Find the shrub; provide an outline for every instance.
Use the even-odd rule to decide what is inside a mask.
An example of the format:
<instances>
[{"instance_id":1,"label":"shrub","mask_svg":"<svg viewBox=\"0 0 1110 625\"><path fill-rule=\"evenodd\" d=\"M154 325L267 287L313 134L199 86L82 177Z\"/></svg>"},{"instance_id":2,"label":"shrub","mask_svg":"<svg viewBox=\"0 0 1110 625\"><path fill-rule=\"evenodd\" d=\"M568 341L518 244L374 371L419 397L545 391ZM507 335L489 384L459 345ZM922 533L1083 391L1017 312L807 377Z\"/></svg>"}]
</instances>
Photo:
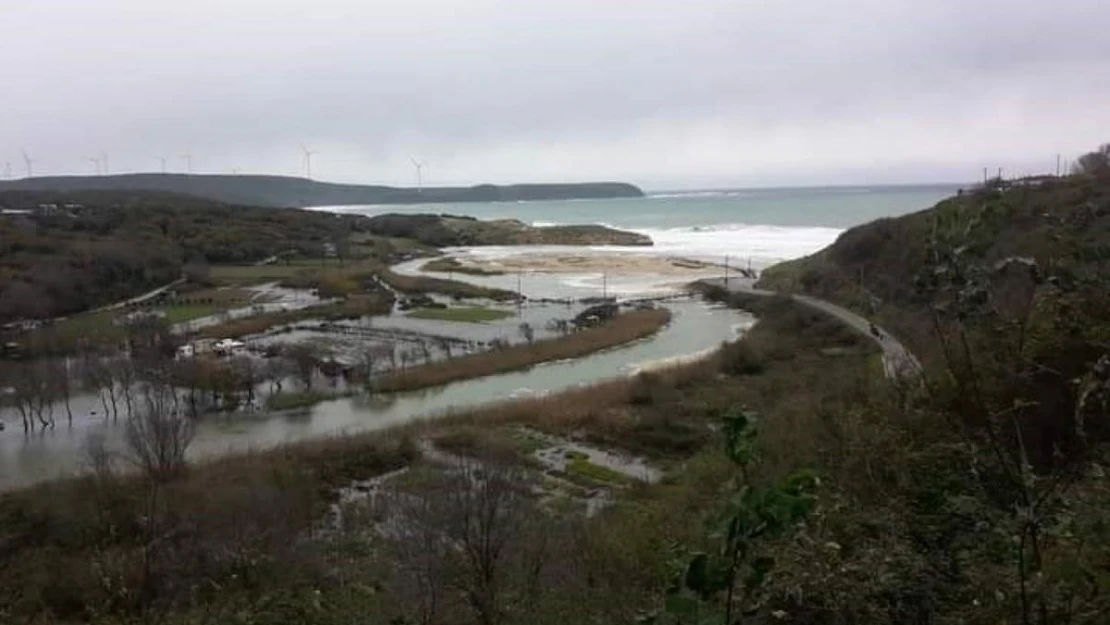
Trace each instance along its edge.
<instances>
[{"instance_id":1,"label":"shrub","mask_svg":"<svg viewBox=\"0 0 1110 625\"><path fill-rule=\"evenodd\" d=\"M720 367L722 372L732 375L742 376L747 375L758 375L764 371L764 365L759 356L749 343L741 340L724 344L720 351Z\"/></svg>"}]
</instances>

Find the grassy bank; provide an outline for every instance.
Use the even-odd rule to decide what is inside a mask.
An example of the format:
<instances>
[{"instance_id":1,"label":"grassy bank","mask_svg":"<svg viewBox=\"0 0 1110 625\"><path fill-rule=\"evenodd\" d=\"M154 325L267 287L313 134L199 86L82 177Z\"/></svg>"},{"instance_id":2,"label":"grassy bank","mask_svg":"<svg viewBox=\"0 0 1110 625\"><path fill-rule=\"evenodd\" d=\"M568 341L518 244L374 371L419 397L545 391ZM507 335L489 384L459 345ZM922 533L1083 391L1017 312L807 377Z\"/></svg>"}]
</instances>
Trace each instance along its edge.
<instances>
[{"instance_id":1,"label":"grassy bank","mask_svg":"<svg viewBox=\"0 0 1110 625\"><path fill-rule=\"evenodd\" d=\"M459 299L479 298L490 299L496 301L516 301L519 297L516 292L503 289L484 287L464 282L426 276L415 276L399 274L387 268L380 271L379 276L384 282L394 289L407 295L440 294Z\"/></svg>"},{"instance_id":2,"label":"grassy bank","mask_svg":"<svg viewBox=\"0 0 1110 625\"><path fill-rule=\"evenodd\" d=\"M665 309L625 312L602 325L577 332L565 336L447 360L404 371L394 372L375 381L375 389L384 392L406 391L442 385L461 380L514 371L549 361L581 357L594 352L651 335L667 324L671 313Z\"/></svg>"},{"instance_id":3,"label":"grassy bank","mask_svg":"<svg viewBox=\"0 0 1110 625\"><path fill-rule=\"evenodd\" d=\"M331 400L350 395L351 393L332 391L302 391L300 392L283 392L269 395L266 400L266 407L270 410L290 410L310 407L322 402Z\"/></svg>"},{"instance_id":4,"label":"grassy bank","mask_svg":"<svg viewBox=\"0 0 1110 625\"><path fill-rule=\"evenodd\" d=\"M452 257L441 257L429 261L423 264L419 270L426 272L460 273L462 274L480 276L486 276L505 275L504 271L486 269L479 267L464 264Z\"/></svg>"},{"instance_id":5,"label":"grassy bank","mask_svg":"<svg viewBox=\"0 0 1110 625\"><path fill-rule=\"evenodd\" d=\"M510 311L481 307L452 307L448 308L425 308L417 309L407 313L405 316L422 319L476 323L483 323L503 319L515 315Z\"/></svg>"}]
</instances>

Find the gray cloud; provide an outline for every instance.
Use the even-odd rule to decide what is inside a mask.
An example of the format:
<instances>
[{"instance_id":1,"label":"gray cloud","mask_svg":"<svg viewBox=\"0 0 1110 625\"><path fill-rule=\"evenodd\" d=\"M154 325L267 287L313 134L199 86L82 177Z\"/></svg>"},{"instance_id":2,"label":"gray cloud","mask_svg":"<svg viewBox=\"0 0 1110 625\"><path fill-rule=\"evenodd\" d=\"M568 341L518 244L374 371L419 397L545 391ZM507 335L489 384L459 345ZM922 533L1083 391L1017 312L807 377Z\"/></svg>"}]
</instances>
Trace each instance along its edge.
<instances>
[{"instance_id":1,"label":"gray cloud","mask_svg":"<svg viewBox=\"0 0 1110 625\"><path fill-rule=\"evenodd\" d=\"M178 171L191 151L197 171L299 172L301 142L319 151L313 166L320 178L406 184L413 180L409 154L427 160L429 180L442 183L536 180L628 179L653 187L958 180L972 178L984 166L1034 172L1052 167L1057 151L1071 156L1110 137L1110 40L1104 36L1110 9L1102 0L1065 0L1055 3L866 0L777 2L772 0L606 1L410 0L402 2L237 0L37 0L32 3L0 0L0 159L22 173L22 147L33 153L37 173L89 172L87 157L107 150L113 171L157 169L160 154Z\"/></svg>"}]
</instances>

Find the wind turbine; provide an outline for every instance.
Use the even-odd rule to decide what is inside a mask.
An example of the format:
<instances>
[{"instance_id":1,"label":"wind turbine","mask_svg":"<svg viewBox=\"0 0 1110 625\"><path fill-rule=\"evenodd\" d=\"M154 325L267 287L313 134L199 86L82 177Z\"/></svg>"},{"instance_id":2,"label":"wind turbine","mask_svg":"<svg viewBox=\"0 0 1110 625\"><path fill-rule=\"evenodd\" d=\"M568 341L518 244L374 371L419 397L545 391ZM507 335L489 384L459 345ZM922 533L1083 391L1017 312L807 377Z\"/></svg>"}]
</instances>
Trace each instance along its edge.
<instances>
[{"instance_id":1,"label":"wind turbine","mask_svg":"<svg viewBox=\"0 0 1110 625\"><path fill-rule=\"evenodd\" d=\"M22 154L25 164L28 178L33 177L33 168L34 160L30 158L27 152L23 149Z\"/></svg>"},{"instance_id":2,"label":"wind turbine","mask_svg":"<svg viewBox=\"0 0 1110 625\"><path fill-rule=\"evenodd\" d=\"M166 173L166 165L167 161L166 157L162 156L156 156L151 158L159 161L161 166L161 173Z\"/></svg>"},{"instance_id":3,"label":"wind turbine","mask_svg":"<svg viewBox=\"0 0 1110 625\"><path fill-rule=\"evenodd\" d=\"M413 164L415 170L417 182L418 193L422 193L423 179L423 169L426 165L426 163L421 162L410 156L410 160Z\"/></svg>"},{"instance_id":4,"label":"wind turbine","mask_svg":"<svg viewBox=\"0 0 1110 625\"><path fill-rule=\"evenodd\" d=\"M180 155L180 158L184 159L186 164L186 169L187 173L192 173L192 156L191 152Z\"/></svg>"},{"instance_id":5,"label":"wind turbine","mask_svg":"<svg viewBox=\"0 0 1110 625\"><path fill-rule=\"evenodd\" d=\"M306 178L310 180L312 179L311 170L311 162L312 156L320 152L309 150L302 142L301 146L300 146L304 155Z\"/></svg>"},{"instance_id":6,"label":"wind turbine","mask_svg":"<svg viewBox=\"0 0 1110 625\"><path fill-rule=\"evenodd\" d=\"M86 160L94 164L94 169L95 175L101 175L101 162L99 158L95 157L88 157Z\"/></svg>"}]
</instances>

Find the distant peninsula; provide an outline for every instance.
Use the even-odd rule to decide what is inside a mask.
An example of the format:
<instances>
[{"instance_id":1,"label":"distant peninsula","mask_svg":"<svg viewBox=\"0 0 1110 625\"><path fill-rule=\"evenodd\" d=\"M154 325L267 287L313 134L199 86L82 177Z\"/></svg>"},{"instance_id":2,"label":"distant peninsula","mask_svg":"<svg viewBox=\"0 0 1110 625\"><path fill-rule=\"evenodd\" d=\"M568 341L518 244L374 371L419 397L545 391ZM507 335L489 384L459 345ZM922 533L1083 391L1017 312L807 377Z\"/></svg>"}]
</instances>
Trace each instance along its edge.
<instances>
[{"instance_id":1,"label":"distant peninsula","mask_svg":"<svg viewBox=\"0 0 1110 625\"><path fill-rule=\"evenodd\" d=\"M436 187L414 188L330 183L295 177L264 175L211 175L141 173L116 175L36 177L10 181L0 181L0 191L35 191L58 192L97 191L154 191L180 193L227 203L275 207L302 207L356 205L452 203L468 202L506 202L548 200L626 198L644 197L643 191L632 184L613 182L494 185L485 184L468 187Z\"/></svg>"}]
</instances>

